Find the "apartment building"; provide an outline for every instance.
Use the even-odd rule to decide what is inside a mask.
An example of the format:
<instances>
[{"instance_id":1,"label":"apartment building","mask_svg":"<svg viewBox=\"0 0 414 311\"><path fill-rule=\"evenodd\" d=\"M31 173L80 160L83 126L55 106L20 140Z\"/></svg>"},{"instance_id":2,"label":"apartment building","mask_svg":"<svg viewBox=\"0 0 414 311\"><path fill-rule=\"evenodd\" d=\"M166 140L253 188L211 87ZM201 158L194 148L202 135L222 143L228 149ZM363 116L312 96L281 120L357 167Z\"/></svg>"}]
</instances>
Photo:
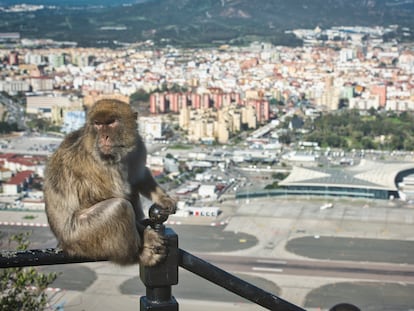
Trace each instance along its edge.
<instances>
[{"instance_id":1,"label":"apartment building","mask_svg":"<svg viewBox=\"0 0 414 311\"><path fill-rule=\"evenodd\" d=\"M48 119L53 123L57 125L62 125L64 120L64 116L66 111L75 110L81 110L83 105L79 99L62 96L49 96L26 96L26 112L29 114L34 114L40 117Z\"/></svg>"}]
</instances>

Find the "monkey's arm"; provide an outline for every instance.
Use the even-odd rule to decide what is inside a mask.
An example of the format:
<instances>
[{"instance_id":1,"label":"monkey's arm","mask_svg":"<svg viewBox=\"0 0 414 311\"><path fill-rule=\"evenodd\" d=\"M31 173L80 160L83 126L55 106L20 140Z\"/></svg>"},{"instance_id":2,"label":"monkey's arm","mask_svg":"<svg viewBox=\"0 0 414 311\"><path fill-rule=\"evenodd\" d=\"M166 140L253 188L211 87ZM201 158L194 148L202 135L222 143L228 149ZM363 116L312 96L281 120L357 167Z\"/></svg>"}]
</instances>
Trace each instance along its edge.
<instances>
[{"instance_id":1,"label":"monkey's arm","mask_svg":"<svg viewBox=\"0 0 414 311\"><path fill-rule=\"evenodd\" d=\"M141 179L138 181L137 186L138 189L141 194L155 203L156 203L166 210L171 214L175 213L176 209L176 201L170 196L161 188L152 175L149 169L146 166Z\"/></svg>"}]
</instances>

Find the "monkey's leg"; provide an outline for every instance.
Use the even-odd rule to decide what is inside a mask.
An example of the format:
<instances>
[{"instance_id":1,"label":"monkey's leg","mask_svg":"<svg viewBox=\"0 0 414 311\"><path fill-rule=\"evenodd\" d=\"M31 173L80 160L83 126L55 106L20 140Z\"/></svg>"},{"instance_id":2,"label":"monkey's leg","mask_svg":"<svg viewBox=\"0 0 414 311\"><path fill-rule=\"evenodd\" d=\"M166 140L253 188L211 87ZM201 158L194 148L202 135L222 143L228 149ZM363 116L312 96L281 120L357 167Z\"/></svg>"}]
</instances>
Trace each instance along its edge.
<instances>
[{"instance_id":1,"label":"monkey's leg","mask_svg":"<svg viewBox=\"0 0 414 311\"><path fill-rule=\"evenodd\" d=\"M143 244L142 251L140 254L140 262L147 266L152 266L164 259L167 254L167 250L164 239L159 233L148 227L143 231Z\"/></svg>"},{"instance_id":2,"label":"monkey's leg","mask_svg":"<svg viewBox=\"0 0 414 311\"><path fill-rule=\"evenodd\" d=\"M81 211L76 217L72 230L72 242L67 249L78 255L94 258L108 259L119 264L132 264L140 261L145 265L154 264L163 258L165 253L165 248L163 239L157 234L151 236L151 243L146 242L146 235L145 231L142 238L136 229L135 214L131 203L125 199L113 198L98 203L87 209ZM145 257L146 261L141 261L143 252L149 255ZM147 247L153 249L152 253L148 254Z\"/></svg>"}]
</instances>

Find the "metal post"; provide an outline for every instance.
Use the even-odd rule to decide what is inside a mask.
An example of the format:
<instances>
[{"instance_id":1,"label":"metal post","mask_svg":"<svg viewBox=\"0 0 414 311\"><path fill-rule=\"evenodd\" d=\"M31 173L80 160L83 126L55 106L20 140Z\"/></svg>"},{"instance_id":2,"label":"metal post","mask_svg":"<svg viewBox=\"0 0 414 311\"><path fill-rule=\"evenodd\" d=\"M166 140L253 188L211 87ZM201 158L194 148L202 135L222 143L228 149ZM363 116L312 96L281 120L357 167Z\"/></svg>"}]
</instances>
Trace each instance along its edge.
<instances>
[{"instance_id":1,"label":"metal post","mask_svg":"<svg viewBox=\"0 0 414 311\"><path fill-rule=\"evenodd\" d=\"M146 296L141 297L140 302L140 311L178 311L178 304L176 300L172 295L172 291L171 286L178 284L178 256L179 252L178 247L178 236L172 229L166 228L162 223L166 220L168 216L162 214L160 208L154 204L150 209L150 220L153 222L151 226L157 231L163 234L166 240L168 251L166 259L156 266L148 267L140 265L140 277L146 288Z\"/></svg>"}]
</instances>

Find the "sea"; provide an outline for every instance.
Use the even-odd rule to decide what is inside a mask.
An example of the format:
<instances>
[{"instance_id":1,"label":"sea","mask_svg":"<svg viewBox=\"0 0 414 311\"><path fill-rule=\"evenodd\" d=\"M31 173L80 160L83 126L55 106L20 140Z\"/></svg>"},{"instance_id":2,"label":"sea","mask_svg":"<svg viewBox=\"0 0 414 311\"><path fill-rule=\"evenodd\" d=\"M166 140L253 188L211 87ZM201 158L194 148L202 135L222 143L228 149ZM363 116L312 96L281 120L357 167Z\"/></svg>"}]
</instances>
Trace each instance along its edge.
<instances>
[{"instance_id":1,"label":"sea","mask_svg":"<svg viewBox=\"0 0 414 311\"><path fill-rule=\"evenodd\" d=\"M150 0L0 0L0 7L4 7L22 4L40 5L53 6L71 7L86 6L102 6L106 7L133 4L142 3Z\"/></svg>"}]
</instances>

